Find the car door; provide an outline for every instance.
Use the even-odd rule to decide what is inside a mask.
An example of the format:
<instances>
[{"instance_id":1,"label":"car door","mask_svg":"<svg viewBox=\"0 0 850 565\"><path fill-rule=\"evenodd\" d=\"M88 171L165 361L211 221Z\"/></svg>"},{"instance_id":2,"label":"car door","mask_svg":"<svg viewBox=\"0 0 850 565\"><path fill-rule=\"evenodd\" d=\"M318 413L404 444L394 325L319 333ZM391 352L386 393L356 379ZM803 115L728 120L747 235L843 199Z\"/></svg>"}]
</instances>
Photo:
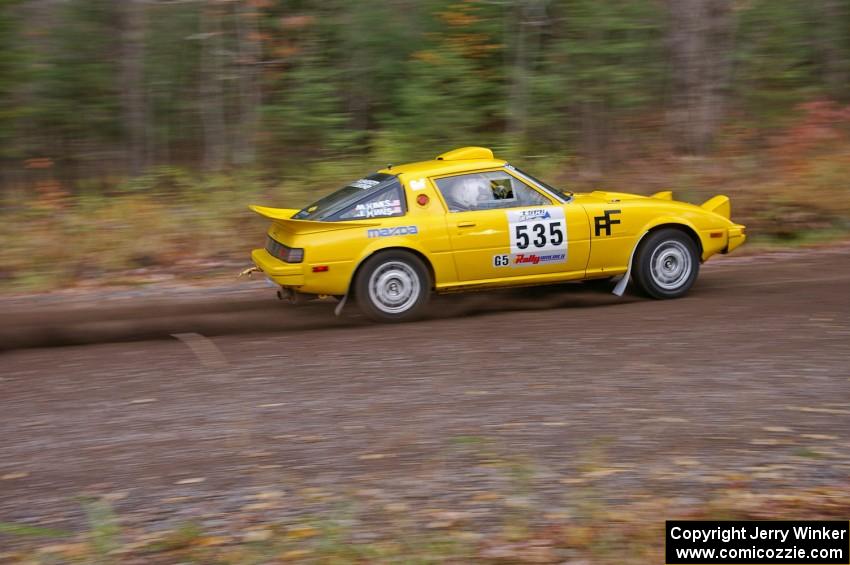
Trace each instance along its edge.
<instances>
[{"instance_id":1,"label":"car door","mask_svg":"<svg viewBox=\"0 0 850 565\"><path fill-rule=\"evenodd\" d=\"M520 278L559 274L567 278L583 276L589 252L587 216L582 208L561 202L502 169L446 176L434 179L447 209L447 224L459 280L463 282L475 282L495 279Z\"/></svg>"}]
</instances>

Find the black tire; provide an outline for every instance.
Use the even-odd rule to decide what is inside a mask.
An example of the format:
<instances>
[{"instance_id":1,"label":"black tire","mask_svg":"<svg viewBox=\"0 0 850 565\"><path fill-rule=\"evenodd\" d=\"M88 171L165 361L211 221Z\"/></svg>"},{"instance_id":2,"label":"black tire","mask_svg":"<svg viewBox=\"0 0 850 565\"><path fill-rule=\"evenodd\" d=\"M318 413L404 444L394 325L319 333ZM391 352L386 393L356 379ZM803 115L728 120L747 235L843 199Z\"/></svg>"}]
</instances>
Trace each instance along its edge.
<instances>
[{"instance_id":1,"label":"black tire","mask_svg":"<svg viewBox=\"0 0 850 565\"><path fill-rule=\"evenodd\" d=\"M420 317L430 297L431 287L429 272L422 260L412 253L400 250L393 250L379 253L366 260L359 270L354 285L355 297L361 311L372 320L380 322L404 322L414 320Z\"/></svg>"},{"instance_id":2,"label":"black tire","mask_svg":"<svg viewBox=\"0 0 850 565\"><path fill-rule=\"evenodd\" d=\"M687 293L697 279L700 264L697 246L691 237L678 229L666 228L648 234L640 244L632 267L633 279L639 289L652 298L661 299L679 298Z\"/></svg>"}]
</instances>

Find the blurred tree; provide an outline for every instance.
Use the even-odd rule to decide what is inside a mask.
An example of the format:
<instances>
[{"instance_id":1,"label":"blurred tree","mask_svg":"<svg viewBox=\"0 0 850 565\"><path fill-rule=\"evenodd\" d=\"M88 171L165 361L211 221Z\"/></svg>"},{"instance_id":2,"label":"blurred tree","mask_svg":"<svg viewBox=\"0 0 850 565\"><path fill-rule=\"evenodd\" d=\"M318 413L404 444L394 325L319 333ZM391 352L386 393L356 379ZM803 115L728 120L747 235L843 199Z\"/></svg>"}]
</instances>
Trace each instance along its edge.
<instances>
[{"instance_id":1,"label":"blurred tree","mask_svg":"<svg viewBox=\"0 0 850 565\"><path fill-rule=\"evenodd\" d=\"M224 71L222 59L225 54L222 22L225 6L219 3L205 2L201 9L200 23L200 56L199 89L200 112L203 129L204 164L208 170L219 171L226 165L228 157L228 130L226 122L225 109Z\"/></svg>"},{"instance_id":2,"label":"blurred tree","mask_svg":"<svg viewBox=\"0 0 850 565\"><path fill-rule=\"evenodd\" d=\"M37 146L33 148L33 155L51 157L57 164L60 174L70 180L95 177L123 161L121 140L123 123L121 107L120 58L114 55L120 52L120 36L108 30L119 29L120 4L105 0L54 2L47 0L42 6L39 34L43 44L37 45L34 61L31 124L36 130Z\"/></svg>"},{"instance_id":3,"label":"blurred tree","mask_svg":"<svg viewBox=\"0 0 850 565\"><path fill-rule=\"evenodd\" d=\"M671 71L671 90L669 118L675 146L681 153L704 154L710 150L714 142L726 108L731 73L734 20L731 0L667 0L669 16L668 37L668 54Z\"/></svg>"},{"instance_id":4,"label":"blurred tree","mask_svg":"<svg viewBox=\"0 0 850 565\"><path fill-rule=\"evenodd\" d=\"M239 165L252 164L256 158L256 146L259 122L259 112L262 102L261 68L263 41L259 23L262 14L261 9L265 2L253 0L234 4L234 15L236 31L236 60L238 71L238 80L239 118L236 130L237 139L234 156L234 162Z\"/></svg>"},{"instance_id":5,"label":"blurred tree","mask_svg":"<svg viewBox=\"0 0 850 565\"><path fill-rule=\"evenodd\" d=\"M548 57L538 82L537 99L531 104L540 114L536 128L555 129L574 134L565 141L578 145L585 159L585 172L597 177L606 166L611 155L611 141L625 117L646 109L662 97L664 77L661 65L661 29L658 9L653 2L597 2L593 0L563 0L556 5L555 24L552 29L553 38L548 48ZM565 140L563 132L558 138Z\"/></svg>"},{"instance_id":6,"label":"blurred tree","mask_svg":"<svg viewBox=\"0 0 850 565\"><path fill-rule=\"evenodd\" d=\"M815 18L811 29L819 59L819 70L824 78L827 95L836 100L847 101L850 97L850 3L846 0L822 0L822 2L808 4L809 9L814 8Z\"/></svg>"},{"instance_id":7,"label":"blurred tree","mask_svg":"<svg viewBox=\"0 0 850 565\"><path fill-rule=\"evenodd\" d=\"M444 147L466 144L491 144L506 154L579 154L582 170L595 178L624 153L636 154L653 142L684 154L710 152L729 123L765 133L786 122L791 110L805 102L822 99L850 101L850 0L811 2L756 0L389 0L176 0L0 0L0 184L19 182L24 159L50 159L52 173L67 181L121 178L163 164L214 171L243 166L290 172L292 163L353 156L395 161L429 156Z\"/></svg>"},{"instance_id":8,"label":"blurred tree","mask_svg":"<svg viewBox=\"0 0 850 565\"><path fill-rule=\"evenodd\" d=\"M20 44L16 28L19 23L13 13L13 9L19 7L23 3L18 0L0 0L0 160L11 157L16 153L13 146L15 123L17 115L20 111L20 101L16 101L16 93L20 90L23 74L20 63L22 55L16 47Z\"/></svg>"},{"instance_id":9,"label":"blurred tree","mask_svg":"<svg viewBox=\"0 0 850 565\"><path fill-rule=\"evenodd\" d=\"M145 96L145 78L144 73L145 51L145 11L144 0L125 0L121 4L120 37L121 49L121 91L127 140L128 162L128 170L131 175L139 175L147 164L148 117Z\"/></svg>"},{"instance_id":10,"label":"blurred tree","mask_svg":"<svg viewBox=\"0 0 850 565\"><path fill-rule=\"evenodd\" d=\"M531 74L536 70L535 63L539 60L543 30L547 24L547 10L548 0L520 0L514 3L514 10L508 10L506 37L508 47L513 53L510 74L510 85L506 133L510 143L519 146L525 146L527 142L526 136L528 121Z\"/></svg>"}]
</instances>

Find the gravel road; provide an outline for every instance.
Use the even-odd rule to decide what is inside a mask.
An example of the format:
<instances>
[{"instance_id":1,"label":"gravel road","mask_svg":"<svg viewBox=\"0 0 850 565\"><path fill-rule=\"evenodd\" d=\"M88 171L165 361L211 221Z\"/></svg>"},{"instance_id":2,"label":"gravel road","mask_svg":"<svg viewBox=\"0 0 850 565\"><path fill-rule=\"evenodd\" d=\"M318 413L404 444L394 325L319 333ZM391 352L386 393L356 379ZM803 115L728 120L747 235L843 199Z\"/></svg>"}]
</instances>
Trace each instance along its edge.
<instances>
[{"instance_id":1,"label":"gravel road","mask_svg":"<svg viewBox=\"0 0 850 565\"><path fill-rule=\"evenodd\" d=\"M193 297L124 296L91 309L39 301L7 303L0 333L7 350L0 357L0 521L83 529L80 495L106 496L125 523L157 528L193 519L213 528L238 512L275 519L342 506L466 509L483 521L512 505L554 512L580 497L624 500L662 492L697 501L729 481L744 481L757 490L847 482L850 468L850 247L830 249L708 262L688 298L661 302L628 295L622 299L578 285L439 298L428 320L399 326L371 325L356 317L333 318L334 303L318 303L296 310L274 301L272 291L251 283L238 291L202 291Z\"/></svg>"}]
</instances>

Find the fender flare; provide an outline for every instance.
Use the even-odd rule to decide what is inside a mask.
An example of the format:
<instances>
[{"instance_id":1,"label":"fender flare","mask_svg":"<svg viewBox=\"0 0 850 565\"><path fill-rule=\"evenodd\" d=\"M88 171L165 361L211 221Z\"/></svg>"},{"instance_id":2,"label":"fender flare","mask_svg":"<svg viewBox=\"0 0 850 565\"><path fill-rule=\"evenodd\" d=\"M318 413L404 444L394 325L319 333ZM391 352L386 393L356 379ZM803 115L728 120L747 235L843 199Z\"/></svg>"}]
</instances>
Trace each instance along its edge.
<instances>
[{"instance_id":1,"label":"fender flare","mask_svg":"<svg viewBox=\"0 0 850 565\"><path fill-rule=\"evenodd\" d=\"M621 297L624 293L627 286L630 280L635 254L640 244L647 234L656 229L667 226L680 226L689 230L693 235L699 245L700 258L702 256L703 244L698 230L689 222L680 218L667 217L655 218L644 226L631 251L626 272L613 289L612 294Z\"/></svg>"},{"instance_id":2,"label":"fender flare","mask_svg":"<svg viewBox=\"0 0 850 565\"><path fill-rule=\"evenodd\" d=\"M669 216L661 216L653 219L642 227L642 232L649 232L662 227L670 227L683 229L693 236L699 247L700 260L702 261L702 255L705 248L705 243L702 236L696 226L686 219L681 217Z\"/></svg>"},{"instance_id":3,"label":"fender flare","mask_svg":"<svg viewBox=\"0 0 850 565\"><path fill-rule=\"evenodd\" d=\"M400 239L387 242L383 241L377 241L372 244L367 246L363 252L357 260L350 279L348 283L346 293L335 309L335 315L339 316L348 300L352 287L359 270L365 261L374 255L386 250L399 250L412 252L422 260L429 272L432 279L431 283L436 283L436 274L432 263L428 257L428 253L416 241L409 238Z\"/></svg>"}]
</instances>

